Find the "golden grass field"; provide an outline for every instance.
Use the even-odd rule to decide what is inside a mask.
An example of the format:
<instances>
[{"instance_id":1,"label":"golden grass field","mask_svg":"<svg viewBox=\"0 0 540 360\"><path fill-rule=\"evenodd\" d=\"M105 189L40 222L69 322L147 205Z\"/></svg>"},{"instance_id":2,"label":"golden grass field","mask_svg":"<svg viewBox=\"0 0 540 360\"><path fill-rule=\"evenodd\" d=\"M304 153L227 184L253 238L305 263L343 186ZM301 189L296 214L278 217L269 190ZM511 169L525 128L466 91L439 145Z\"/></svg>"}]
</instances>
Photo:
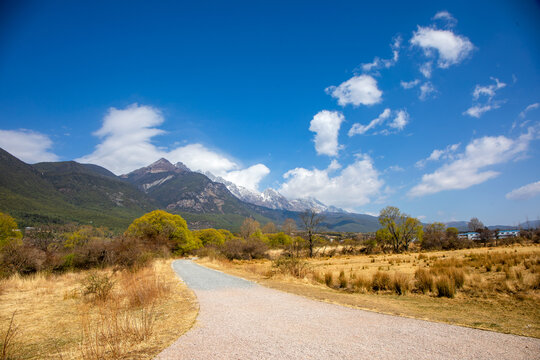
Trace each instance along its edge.
<instances>
[{"instance_id":1,"label":"golden grass field","mask_svg":"<svg viewBox=\"0 0 540 360\"><path fill-rule=\"evenodd\" d=\"M56 275L39 274L26 277L14 276L0 282L0 351L7 350L7 355L0 354L0 358L26 359L151 359L192 327L198 312L198 305L192 292L180 282L171 267L171 260L158 260L148 267L135 272L106 270L97 272L86 271ZM114 284L107 297L84 295L83 284L90 274L102 279L105 274ZM13 323L9 332L13 336L5 350L6 334L13 316Z\"/></svg>"},{"instance_id":2,"label":"golden grass field","mask_svg":"<svg viewBox=\"0 0 540 360\"><path fill-rule=\"evenodd\" d=\"M319 300L380 312L501 332L540 338L540 245L523 246L515 245L510 247L483 248L419 253L339 256L307 259L307 265L298 277L288 274L273 266L272 260L229 261L217 258L205 258L198 260L201 264L258 282L263 285ZM461 274L462 281L453 298L437 297L437 290L426 290L424 294L418 290L418 282L414 274L420 269L420 273L431 274L434 280L450 278L445 274ZM373 291L371 280L375 276L387 274L391 282L396 278L405 290L402 296L391 290Z\"/></svg>"}]
</instances>

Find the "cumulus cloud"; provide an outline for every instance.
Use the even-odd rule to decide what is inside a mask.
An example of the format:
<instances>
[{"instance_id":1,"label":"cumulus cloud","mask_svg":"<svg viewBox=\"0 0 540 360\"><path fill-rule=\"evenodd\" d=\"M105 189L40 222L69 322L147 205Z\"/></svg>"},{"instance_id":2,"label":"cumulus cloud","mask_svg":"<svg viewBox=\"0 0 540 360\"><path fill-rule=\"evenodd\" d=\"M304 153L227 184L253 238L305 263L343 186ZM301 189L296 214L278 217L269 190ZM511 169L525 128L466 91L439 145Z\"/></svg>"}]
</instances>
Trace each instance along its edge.
<instances>
[{"instance_id":1,"label":"cumulus cloud","mask_svg":"<svg viewBox=\"0 0 540 360\"><path fill-rule=\"evenodd\" d=\"M53 143L47 135L32 131L23 129L17 130L0 130L0 147L14 156L27 163L47 162L52 161L58 161L58 156L50 151Z\"/></svg>"},{"instance_id":2,"label":"cumulus cloud","mask_svg":"<svg viewBox=\"0 0 540 360\"><path fill-rule=\"evenodd\" d=\"M158 109L148 106L133 104L123 109L110 108L103 120L102 127L93 134L102 140L96 147L93 153L83 156L75 161L100 165L117 174L123 174L148 165L160 158L165 158L174 163L181 161L193 170L207 171L251 189L257 190L259 181L271 171L264 164L258 164L245 168L229 157L197 143L178 147L171 149L163 149L152 143L152 138L165 132L158 128L164 121L162 114Z\"/></svg>"},{"instance_id":3,"label":"cumulus cloud","mask_svg":"<svg viewBox=\"0 0 540 360\"><path fill-rule=\"evenodd\" d=\"M431 27L426 27L418 26L418 30L413 33L413 37L410 41L413 46L421 47L427 57L435 57L435 52L438 56L437 61L438 68L446 68L459 63L469 56L469 54L473 51L474 47L472 43L467 37L456 34L450 30L442 30Z\"/></svg>"},{"instance_id":4,"label":"cumulus cloud","mask_svg":"<svg viewBox=\"0 0 540 360\"><path fill-rule=\"evenodd\" d=\"M323 170L315 169L311 170L303 168L296 168L291 170L284 174L285 181L278 191L288 198L299 198L314 197L326 204L351 209L364 205L370 202L372 198L378 195L384 183L379 177L379 172L375 169L372 159L367 155L358 155L356 160L351 164L347 166L334 176L329 173L336 168Z\"/></svg>"},{"instance_id":5,"label":"cumulus cloud","mask_svg":"<svg viewBox=\"0 0 540 360\"><path fill-rule=\"evenodd\" d=\"M521 119L522 118L525 118L528 112L532 110L536 109L540 107L540 103L537 102L527 106L520 114Z\"/></svg>"},{"instance_id":6,"label":"cumulus cloud","mask_svg":"<svg viewBox=\"0 0 540 360\"><path fill-rule=\"evenodd\" d=\"M315 132L314 143L317 154L322 155L336 156L339 150L338 135L341 124L344 120L344 116L340 112L334 111L322 110L314 116L310 123L309 131Z\"/></svg>"},{"instance_id":7,"label":"cumulus cloud","mask_svg":"<svg viewBox=\"0 0 540 360\"><path fill-rule=\"evenodd\" d=\"M418 168L423 168L427 162L432 161L444 160L448 159L452 160L454 157L455 152L456 152L460 145L460 143L449 145L444 149L434 149L428 158L417 161L415 165Z\"/></svg>"},{"instance_id":8,"label":"cumulus cloud","mask_svg":"<svg viewBox=\"0 0 540 360\"><path fill-rule=\"evenodd\" d=\"M472 106L463 113L472 117L480 118L484 113L489 111L500 107L500 102L492 100L495 96L497 91L505 87L506 85L505 83L501 82L496 78L491 77L495 84L485 86L481 85L476 85L474 90L472 94L474 103Z\"/></svg>"},{"instance_id":9,"label":"cumulus cloud","mask_svg":"<svg viewBox=\"0 0 540 360\"><path fill-rule=\"evenodd\" d=\"M331 86L325 89L327 93L338 100L339 105L344 106L351 104L354 106L365 105L372 105L382 101L382 91L379 90L377 86L377 82L371 75L363 75L355 76L344 82L338 86Z\"/></svg>"},{"instance_id":10,"label":"cumulus cloud","mask_svg":"<svg viewBox=\"0 0 540 360\"><path fill-rule=\"evenodd\" d=\"M409 196L416 197L437 193L444 190L465 189L477 184L482 183L499 175L497 171L486 169L487 167L518 159L525 154L531 141L537 137L537 131L531 128L528 132L515 139L508 138L504 136L492 137L488 136L477 139L468 144L464 152L456 155L454 160L442 166L432 173L424 174L420 183L412 188L409 192Z\"/></svg>"},{"instance_id":11,"label":"cumulus cloud","mask_svg":"<svg viewBox=\"0 0 540 360\"><path fill-rule=\"evenodd\" d=\"M388 59L382 59L378 57L374 58L373 62L364 64L361 65L362 71L367 72L377 70L383 68L389 68L395 65L399 58L399 50L401 46L402 38L398 35L394 40L391 45L392 53L392 58Z\"/></svg>"},{"instance_id":12,"label":"cumulus cloud","mask_svg":"<svg viewBox=\"0 0 540 360\"><path fill-rule=\"evenodd\" d=\"M435 93L437 91L436 90L432 83L428 81L428 82L423 83L420 87L420 90L419 99L423 101L427 99L430 95Z\"/></svg>"},{"instance_id":13,"label":"cumulus cloud","mask_svg":"<svg viewBox=\"0 0 540 360\"><path fill-rule=\"evenodd\" d=\"M405 89L409 89L413 88L419 84L420 82L419 78L408 82L402 81L400 82L401 86Z\"/></svg>"},{"instance_id":14,"label":"cumulus cloud","mask_svg":"<svg viewBox=\"0 0 540 360\"><path fill-rule=\"evenodd\" d=\"M538 182L531 183L518 188L511 191L511 192L507 193L505 197L510 200L527 200L532 198L540 194L540 181L536 181Z\"/></svg>"},{"instance_id":15,"label":"cumulus cloud","mask_svg":"<svg viewBox=\"0 0 540 360\"><path fill-rule=\"evenodd\" d=\"M367 125L363 125L359 123L355 123L348 132L348 136L351 137L358 134L364 134L373 129L386 123L388 127L392 128L395 131L402 131L409 121L409 114L404 110L392 111L387 107L379 116L368 123ZM387 129L385 129L375 134L379 134L387 135L392 132ZM391 118L392 113L394 117L392 121L388 122L387 120Z\"/></svg>"}]
</instances>

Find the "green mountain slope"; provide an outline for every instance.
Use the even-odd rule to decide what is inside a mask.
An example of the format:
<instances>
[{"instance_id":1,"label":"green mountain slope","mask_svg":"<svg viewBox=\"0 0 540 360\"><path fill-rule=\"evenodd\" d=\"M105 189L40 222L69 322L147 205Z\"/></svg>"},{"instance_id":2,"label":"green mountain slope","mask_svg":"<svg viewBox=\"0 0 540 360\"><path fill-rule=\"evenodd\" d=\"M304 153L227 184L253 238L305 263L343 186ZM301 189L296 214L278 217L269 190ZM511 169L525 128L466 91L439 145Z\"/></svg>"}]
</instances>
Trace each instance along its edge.
<instances>
[{"instance_id":1,"label":"green mountain slope","mask_svg":"<svg viewBox=\"0 0 540 360\"><path fill-rule=\"evenodd\" d=\"M104 226L118 230L124 230L134 218L156 208L153 202L130 184L123 182L105 169L93 165L89 166L72 162L42 163L31 166L19 160L0 148L0 211L9 213L16 218L20 226L33 226L46 223L67 223L71 222Z\"/></svg>"}]
</instances>

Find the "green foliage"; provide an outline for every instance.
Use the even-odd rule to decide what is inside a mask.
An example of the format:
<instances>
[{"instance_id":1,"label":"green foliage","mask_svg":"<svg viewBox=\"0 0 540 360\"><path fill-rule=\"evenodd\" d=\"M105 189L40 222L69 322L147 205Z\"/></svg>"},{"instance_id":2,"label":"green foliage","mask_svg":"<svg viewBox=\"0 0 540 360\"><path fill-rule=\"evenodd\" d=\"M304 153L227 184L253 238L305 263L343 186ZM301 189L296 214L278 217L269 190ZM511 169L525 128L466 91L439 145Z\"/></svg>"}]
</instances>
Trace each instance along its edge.
<instances>
[{"instance_id":1,"label":"green foliage","mask_svg":"<svg viewBox=\"0 0 540 360\"><path fill-rule=\"evenodd\" d=\"M391 246L394 252L398 252L402 250L408 250L409 244L414 240L421 241L423 232L421 224L419 220L401 212L397 207L389 206L380 211L379 220L382 227L388 231L384 235Z\"/></svg>"},{"instance_id":2,"label":"green foliage","mask_svg":"<svg viewBox=\"0 0 540 360\"><path fill-rule=\"evenodd\" d=\"M268 243L270 247L275 248L285 247L291 245L292 241L291 237L283 232L280 232L276 234L269 234L267 235L268 239Z\"/></svg>"},{"instance_id":3,"label":"green foliage","mask_svg":"<svg viewBox=\"0 0 540 360\"><path fill-rule=\"evenodd\" d=\"M13 218L7 214L1 213L0 211L0 250L4 246L12 241L21 239L22 235L18 228L17 224Z\"/></svg>"},{"instance_id":4,"label":"green foliage","mask_svg":"<svg viewBox=\"0 0 540 360\"><path fill-rule=\"evenodd\" d=\"M170 246L172 251L176 253L183 254L187 253L201 247L202 245L201 241L192 234L187 227L187 223L181 216L171 214L162 210L156 210L142 216L134 221L128 228L126 232L126 236L133 236L141 239L145 241L164 241Z\"/></svg>"},{"instance_id":5,"label":"green foliage","mask_svg":"<svg viewBox=\"0 0 540 360\"><path fill-rule=\"evenodd\" d=\"M194 236L201 241L203 246L217 246L222 245L225 241L225 235L221 232L212 228L200 230L194 232Z\"/></svg>"},{"instance_id":6,"label":"green foliage","mask_svg":"<svg viewBox=\"0 0 540 360\"><path fill-rule=\"evenodd\" d=\"M106 274L100 274L96 272L93 272L86 277L82 282L82 291L84 296L90 296L93 300L102 301L106 300L110 295L112 291L115 284L113 280Z\"/></svg>"}]
</instances>

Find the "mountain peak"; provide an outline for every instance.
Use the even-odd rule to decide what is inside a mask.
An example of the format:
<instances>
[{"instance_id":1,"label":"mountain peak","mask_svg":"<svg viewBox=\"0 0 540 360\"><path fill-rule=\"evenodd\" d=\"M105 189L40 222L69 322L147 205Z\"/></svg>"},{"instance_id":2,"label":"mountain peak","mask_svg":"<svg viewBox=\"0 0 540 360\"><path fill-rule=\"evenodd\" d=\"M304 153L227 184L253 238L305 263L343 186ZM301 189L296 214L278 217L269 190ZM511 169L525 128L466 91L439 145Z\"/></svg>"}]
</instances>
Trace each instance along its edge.
<instances>
[{"instance_id":1,"label":"mountain peak","mask_svg":"<svg viewBox=\"0 0 540 360\"><path fill-rule=\"evenodd\" d=\"M181 162L177 162L175 165L177 169L184 171L191 172L191 171L185 164Z\"/></svg>"},{"instance_id":2,"label":"mountain peak","mask_svg":"<svg viewBox=\"0 0 540 360\"><path fill-rule=\"evenodd\" d=\"M148 170L152 173L162 172L169 171L173 171L177 168L165 158L161 158L147 167Z\"/></svg>"}]
</instances>

